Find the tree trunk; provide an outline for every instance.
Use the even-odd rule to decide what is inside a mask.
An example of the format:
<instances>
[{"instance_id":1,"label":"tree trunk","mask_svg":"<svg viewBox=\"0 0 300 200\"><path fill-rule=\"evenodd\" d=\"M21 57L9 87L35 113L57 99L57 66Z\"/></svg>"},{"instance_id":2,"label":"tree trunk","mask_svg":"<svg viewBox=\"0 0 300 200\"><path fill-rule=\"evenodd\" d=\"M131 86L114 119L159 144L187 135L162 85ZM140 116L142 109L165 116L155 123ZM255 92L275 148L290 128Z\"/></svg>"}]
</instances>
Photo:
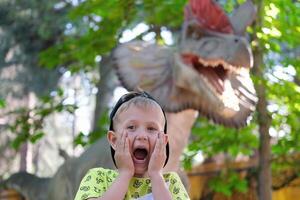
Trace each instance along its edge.
<instances>
[{"instance_id":1,"label":"tree trunk","mask_svg":"<svg viewBox=\"0 0 300 200\"><path fill-rule=\"evenodd\" d=\"M19 171L27 171L27 162L28 158L27 160L28 150L28 142L26 142L22 144L19 151L20 155L20 164Z\"/></svg>"},{"instance_id":2,"label":"tree trunk","mask_svg":"<svg viewBox=\"0 0 300 200\"><path fill-rule=\"evenodd\" d=\"M27 142L23 143L20 149L20 166L19 171L27 171L32 169L32 150L29 142L25 141ZM35 95L33 93L29 92L29 88L25 88L24 93L24 100L25 107L27 107L30 109L34 108L34 107L36 103L35 99ZM26 131L30 131L28 130L23 130Z\"/></svg>"},{"instance_id":3,"label":"tree trunk","mask_svg":"<svg viewBox=\"0 0 300 200\"><path fill-rule=\"evenodd\" d=\"M100 63L99 67L99 71L100 79L97 84L97 87L98 91L96 95L96 103L94 115L93 126L93 131L94 131L98 130L99 126L99 120L101 116L107 107L108 103L111 99L113 95L113 92L117 85L117 79L113 72L113 68L111 62L111 58L109 57L103 57Z\"/></svg>"},{"instance_id":4,"label":"tree trunk","mask_svg":"<svg viewBox=\"0 0 300 200\"><path fill-rule=\"evenodd\" d=\"M259 152L259 157L258 180L258 196L260 200L272 200L272 188L271 165L271 150L269 130L271 122L271 118L268 113L267 109L266 90L265 81L263 75L264 71L263 54L264 54L263 49L256 35L254 35L254 42L258 45L253 48L254 58L254 63L253 74L256 76L257 80L255 83L255 86L259 100L257 106L258 117L259 133L260 137ZM257 1L258 13L255 29L256 29L255 33L261 30L262 26L263 10L263 1Z\"/></svg>"}]
</instances>

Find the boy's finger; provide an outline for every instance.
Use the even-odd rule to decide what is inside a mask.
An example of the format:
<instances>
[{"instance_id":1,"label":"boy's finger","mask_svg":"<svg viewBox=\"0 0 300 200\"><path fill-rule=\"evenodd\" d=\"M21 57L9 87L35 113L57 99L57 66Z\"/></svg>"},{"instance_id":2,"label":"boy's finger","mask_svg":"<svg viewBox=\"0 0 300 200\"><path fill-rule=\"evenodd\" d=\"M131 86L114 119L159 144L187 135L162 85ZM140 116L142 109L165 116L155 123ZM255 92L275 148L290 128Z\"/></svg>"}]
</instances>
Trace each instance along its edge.
<instances>
[{"instance_id":1,"label":"boy's finger","mask_svg":"<svg viewBox=\"0 0 300 200\"><path fill-rule=\"evenodd\" d=\"M126 134L125 141L125 148L124 149L126 153L129 152L129 140Z\"/></svg>"},{"instance_id":2,"label":"boy's finger","mask_svg":"<svg viewBox=\"0 0 300 200\"><path fill-rule=\"evenodd\" d=\"M121 138L117 137L116 142L116 150L118 150L120 146L120 139Z\"/></svg>"},{"instance_id":3,"label":"boy's finger","mask_svg":"<svg viewBox=\"0 0 300 200\"><path fill-rule=\"evenodd\" d=\"M121 150L124 151L126 138L126 132L124 131L122 132L121 143Z\"/></svg>"},{"instance_id":4,"label":"boy's finger","mask_svg":"<svg viewBox=\"0 0 300 200\"><path fill-rule=\"evenodd\" d=\"M154 151L157 153L159 153L161 150L161 135L160 134L162 133L158 133L157 139L156 142Z\"/></svg>"},{"instance_id":5,"label":"boy's finger","mask_svg":"<svg viewBox=\"0 0 300 200\"><path fill-rule=\"evenodd\" d=\"M128 140L128 134L125 130L124 133L124 148L126 151L126 145L129 145L127 144ZM129 146L128 147L129 149Z\"/></svg>"},{"instance_id":6,"label":"boy's finger","mask_svg":"<svg viewBox=\"0 0 300 200\"><path fill-rule=\"evenodd\" d=\"M117 141L117 146L120 151L123 151L124 147L123 140L124 132L122 132L118 140Z\"/></svg>"},{"instance_id":7,"label":"boy's finger","mask_svg":"<svg viewBox=\"0 0 300 200\"><path fill-rule=\"evenodd\" d=\"M164 139L163 134L165 133L160 132L159 135L159 151L161 152L163 149L163 137Z\"/></svg>"}]
</instances>

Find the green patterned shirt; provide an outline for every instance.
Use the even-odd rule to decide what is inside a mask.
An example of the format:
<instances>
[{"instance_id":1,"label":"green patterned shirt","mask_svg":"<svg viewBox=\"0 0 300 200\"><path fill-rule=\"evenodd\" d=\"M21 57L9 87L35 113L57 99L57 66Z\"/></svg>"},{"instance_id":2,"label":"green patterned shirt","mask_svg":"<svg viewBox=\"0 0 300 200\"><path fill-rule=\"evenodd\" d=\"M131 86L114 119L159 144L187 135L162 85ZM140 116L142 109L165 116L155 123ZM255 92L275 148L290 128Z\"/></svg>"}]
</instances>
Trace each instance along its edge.
<instances>
[{"instance_id":1,"label":"green patterned shirt","mask_svg":"<svg viewBox=\"0 0 300 200\"><path fill-rule=\"evenodd\" d=\"M89 198L94 198L101 197L108 189L111 185L118 175L118 172L114 170L101 168L92 168L88 172L82 180L75 198L75 200L85 200ZM129 187L124 199L127 200L135 199L142 200L153 200L153 197L151 187L151 182L149 178L141 178L133 177L129 183ZM170 172L163 175L165 181L171 193L173 200L188 200L190 199L178 175L174 172Z\"/></svg>"}]
</instances>

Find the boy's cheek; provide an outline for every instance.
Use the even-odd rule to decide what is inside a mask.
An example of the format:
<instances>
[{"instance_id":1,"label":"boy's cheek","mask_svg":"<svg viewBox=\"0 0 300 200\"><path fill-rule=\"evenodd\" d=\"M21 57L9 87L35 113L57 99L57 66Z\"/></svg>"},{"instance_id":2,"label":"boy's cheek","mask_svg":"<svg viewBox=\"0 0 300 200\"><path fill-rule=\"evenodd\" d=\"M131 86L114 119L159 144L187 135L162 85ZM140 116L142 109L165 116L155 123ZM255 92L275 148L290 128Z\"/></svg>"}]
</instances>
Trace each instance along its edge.
<instances>
[{"instance_id":1,"label":"boy's cheek","mask_svg":"<svg viewBox=\"0 0 300 200\"><path fill-rule=\"evenodd\" d=\"M151 154L154 150L156 145L157 140L158 141L156 137L154 140L153 138L151 142L150 140L151 148Z\"/></svg>"},{"instance_id":2,"label":"boy's cheek","mask_svg":"<svg viewBox=\"0 0 300 200\"><path fill-rule=\"evenodd\" d=\"M126 137L128 138L129 144L129 151L132 152L133 150L133 142L134 138L130 136Z\"/></svg>"},{"instance_id":3,"label":"boy's cheek","mask_svg":"<svg viewBox=\"0 0 300 200\"><path fill-rule=\"evenodd\" d=\"M155 134L152 134L148 135L148 137L149 143L155 146L156 142L158 138L159 137Z\"/></svg>"}]
</instances>

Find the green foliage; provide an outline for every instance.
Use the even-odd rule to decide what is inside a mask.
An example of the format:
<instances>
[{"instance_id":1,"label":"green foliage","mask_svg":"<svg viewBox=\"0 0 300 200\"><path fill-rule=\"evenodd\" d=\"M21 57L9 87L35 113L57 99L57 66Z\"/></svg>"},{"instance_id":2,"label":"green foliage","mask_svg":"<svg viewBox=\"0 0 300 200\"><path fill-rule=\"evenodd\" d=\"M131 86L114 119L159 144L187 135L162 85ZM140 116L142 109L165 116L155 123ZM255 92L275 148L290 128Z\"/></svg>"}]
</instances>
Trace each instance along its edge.
<instances>
[{"instance_id":1,"label":"green foliage","mask_svg":"<svg viewBox=\"0 0 300 200\"><path fill-rule=\"evenodd\" d=\"M17 119L13 123L9 125L9 130L15 135L16 135L15 139L11 142L11 146L15 149L19 149L22 143L29 141L32 143L35 143L42 138L45 134L43 131L43 127L44 119L50 115L54 113L65 112L74 113L77 108L75 105L65 104L63 101L63 91L59 88L55 95L51 96L47 96L41 97L41 105L35 107L31 109L27 108L28 107L21 108L6 114L12 115Z\"/></svg>"},{"instance_id":2,"label":"green foliage","mask_svg":"<svg viewBox=\"0 0 300 200\"><path fill-rule=\"evenodd\" d=\"M198 119L192 130L192 136L193 140L189 144L186 149L184 153L183 160L183 167L186 169L190 169L193 164L193 160L196 155L200 153L202 154L204 158L210 158L218 154L222 153L226 155L226 159L233 162L238 155L251 156L253 155L258 146L258 138L256 134L256 126L254 123L250 123L248 126L238 130L231 128L227 128L223 126L213 124L209 122L205 119ZM217 176L210 180L209 185L212 190L216 192L219 192L225 195L230 196L233 191L246 192L247 190L247 179L241 179L237 173L228 169L224 168L220 175Z\"/></svg>"},{"instance_id":3,"label":"green foliage","mask_svg":"<svg viewBox=\"0 0 300 200\"><path fill-rule=\"evenodd\" d=\"M209 186L213 191L221 193L227 196L231 196L233 191L241 192L243 193L247 192L248 187L247 182L245 179L240 178L238 173L232 171L228 171L224 170L226 171L222 171L220 176L212 178L209 182Z\"/></svg>"},{"instance_id":4,"label":"green foliage","mask_svg":"<svg viewBox=\"0 0 300 200\"><path fill-rule=\"evenodd\" d=\"M248 155L252 155L254 150L258 147L258 139L254 132L255 124L253 123L249 124L248 126L238 130L231 128L227 128L223 126L210 123L206 120L202 119L199 119L194 126L192 130L194 137L193 141L188 145L188 151L197 151L201 150L202 153L208 157L210 157L219 153L225 153L230 156L234 158L239 154Z\"/></svg>"},{"instance_id":5,"label":"green foliage","mask_svg":"<svg viewBox=\"0 0 300 200\"><path fill-rule=\"evenodd\" d=\"M193 166L194 160L195 156L199 153L201 153L201 150L200 149L190 150L193 148L189 147L193 145L189 145L183 152L183 154L181 158L182 163L182 167L186 170L191 170Z\"/></svg>"},{"instance_id":6,"label":"green foliage","mask_svg":"<svg viewBox=\"0 0 300 200\"><path fill-rule=\"evenodd\" d=\"M107 111L103 113L98 123L99 124L98 129L87 134L85 134L82 132L79 133L74 140L74 144L75 146L80 145L84 147L93 144L97 140L102 137L105 136L108 129L109 128L108 111Z\"/></svg>"},{"instance_id":7,"label":"green foliage","mask_svg":"<svg viewBox=\"0 0 300 200\"><path fill-rule=\"evenodd\" d=\"M300 130L299 118L300 114L299 104L300 100L300 94L295 87L299 87L294 84L294 83L286 81L280 81L280 83L274 83L270 89L270 95L269 99L276 105L272 110L272 127L278 134L277 143L272 146L272 153L276 155L280 155L289 154L293 152L299 152L300 148L299 132ZM283 96L279 94L286 94Z\"/></svg>"},{"instance_id":8,"label":"green foliage","mask_svg":"<svg viewBox=\"0 0 300 200\"><path fill-rule=\"evenodd\" d=\"M187 0L179 0L175 1L169 0L144 0L142 5L141 6L144 11L144 17L147 24L152 24L158 26L164 26L172 28L176 28L180 27L183 21L184 11L184 7L187 2Z\"/></svg>"},{"instance_id":9,"label":"green foliage","mask_svg":"<svg viewBox=\"0 0 300 200\"><path fill-rule=\"evenodd\" d=\"M124 1L111 0L113 1L96 0L98 1L86 1L73 8L69 14L70 22L70 27L62 42L44 51L40 55L40 64L46 66L50 69L63 65L68 67L72 72L76 72L80 70L90 70L96 67L98 63L95 61L95 57L99 55L103 56L110 53L113 48L117 45L122 33L125 29L132 28L142 22L147 24L155 30L160 30L162 26L170 28L175 28L179 30L183 20L183 10L186 0L174 1L161 1L163 0L150 1L146 0L142 1L136 0Z\"/></svg>"},{"instance_id":10,"label":"green foliage","mask_svg":"<svg viewBox=\"0 0 300 200\"><path fill-rule=\"evenodd\" d=\"M233 162L238 155L251 156L258 147L258 138L255 131L256 127L255 123L250 123L248 126L238 130L231 128L227 128L223 126L210 123L205 119L198 119L192 130L193 140L189 144L186 149L184 153L183 160L183 166L185 169L189 169L192 167L194 158L198 153L202 154L204 158L209 158L221 153L225 154L228 161L232 161ZM210 188L215 192L219 192L225 195L230 196L233 191L246 192L247 190L247 180L239 178L237 173L224 168L225 171L222 171L220 175L213 178L209 183Z\"/></svg>"},{"instance_id":11,"label":"green foliage","mask_svg":"<svg viewBox=\"0 0 300 200\"><path fill-rule=\"evenodd\" d=\"M0 98L0 109L5 107L6 105L6 104L5 100Z\"/></svg>"},{"instance_id":12,"label":"green foliage","mask_svg":"<svg viewBox=\"0 0 300 200\"><path fill-rule=\"evenodd\" d=\"M44 95L55 88L60 74L53 70L52 71L38 67L38 56L39 52L51 46L59 41L61 36L64 34L66 19L65 15L69 8L68 4L58 0L53 0L43 1L39 0L21 1L17 1L1 0L0 5L0 69L17 67L16 75L11 75L11 77L1 77L1 97L9 94L15 97L22 98L25 92L25 91L32 92L38 95ZM20 88L17 92L16 89L10 89L14 84L16 85L20 84ZM58 4L64 5L59 7Z\"/></svg>"},{"instance_id":13,"label":"green foliage","mask_svg":"<svg viewBox=\"0 0 300 200\"><path fill-rule=\"evenodd\" d=\"M90 70L97 66L94 58L98 55L103 55L108 54L117 43L122 28L132 20L131 17L134 12L134 8L131 7L132 1L86 1L77 6L69 13L70 23L70 33L65 36L63 42L45 51L40 54L40 63L50 68L54 68L63 64L68 66L72 72L76 72L81 69Z\"/></svg>"},{"instance_id":14,"label":"green foliage","mask_svg":"<svg viewBox=\"0 0 300 200\"><path fill-rule=\"evenodd\" d=\"M299 152L300 148L300 142L298 134L300 130L299 118L300 114L300 108L299 104L300 100L300 85L294 81L300 77L299 69L300 61L296 51L300 46L300 20L298 16L300 15L300 6L299 2L285 1L285 2L277 0L278 1L265 1L264 13L265 15L260 32L257 33L260 39L261 47L263 47L265 51L266 81L267 97L270 103L269 111L272 117L272 130L278 134L277 140L272 147L272 152L274 156L281 156L290 154L294 152Z\"/></svg>"}]
</instances>

